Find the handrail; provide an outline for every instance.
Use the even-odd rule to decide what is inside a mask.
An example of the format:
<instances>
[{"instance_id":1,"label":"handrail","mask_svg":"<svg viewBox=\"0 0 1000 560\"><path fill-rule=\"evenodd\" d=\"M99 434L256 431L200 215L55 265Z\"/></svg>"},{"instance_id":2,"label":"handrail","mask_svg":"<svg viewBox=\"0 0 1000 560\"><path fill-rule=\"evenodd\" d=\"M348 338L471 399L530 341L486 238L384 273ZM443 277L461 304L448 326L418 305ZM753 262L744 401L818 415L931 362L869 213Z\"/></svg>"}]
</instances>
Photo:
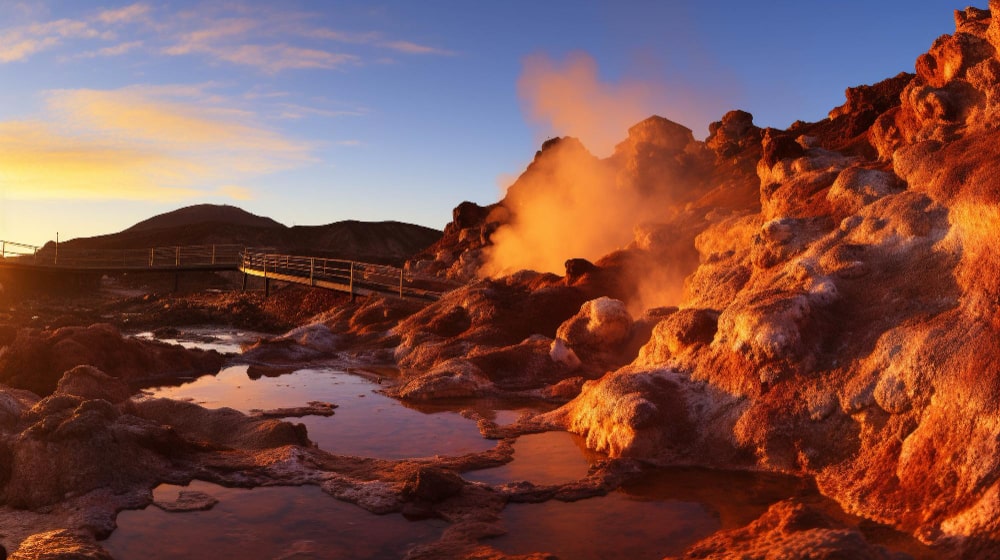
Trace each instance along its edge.
<instances>
[{"instance_id":1,"label":"handrail","mask_svg":"<svg viewBox=\"0 0 1000 560\"><path fill-rule=\"evenodd\" d=\"M0 258L7 258L8 254L14 257L19 257L29 255L34 255L41 248L38 246L5 240L0 240ZM31 252L23 251L27 250Z\"/></svg>"},{"instance_id":2,"label":"handrail","mask_svg":"<svg viewBox=\"0 0 1000 560\"><path fill-rule=\"evenodd\" d=\"M98 249L92 250L66 249L62 247L57 251L39 247L31 254L21 253L15 256L19 263L45 267L97 269L145 269L175 268L197 266L228 266L237 267L241 261L244 249L242 245L229 244L209 245L159 247L144 249L128 249L114 250Z\"/></svg>"},{"instance_id":3,"label":"handrail","mask_svg":"<svg viewBox=\"0 0 1000 560\"><path fill-rule=\"evenodd\" d=\"M426 299L437 299L445 291L455 286L443 284L440 278L408 272L402 268L389 265L383 265L340 259L272 253L247 249L244 253L240 269L244 272L258 276L348 292L352 294L382 293L402 298L411 297Z\"/></svg>"},{"instance_id":4,"label":"handrail","mask_svg":"<svg viewBox=\"0 0 1000 560\"><path fill-rule=\"evenodd\" d=\"M381 293L403 298L437 299L446 291L454 288L455 284L433 276L411 272L399 267L333 258L279 254L272 248L249 248L233 244L158 247L143 249L92 250L40 247L15 242L0 240L0 258L6 267L11 265L55 269L122 271L199 269L218 270L225 269L238 270L250 275L261 276L266 280L273 279L357 294Z\"/></svg>"}]
</instances>

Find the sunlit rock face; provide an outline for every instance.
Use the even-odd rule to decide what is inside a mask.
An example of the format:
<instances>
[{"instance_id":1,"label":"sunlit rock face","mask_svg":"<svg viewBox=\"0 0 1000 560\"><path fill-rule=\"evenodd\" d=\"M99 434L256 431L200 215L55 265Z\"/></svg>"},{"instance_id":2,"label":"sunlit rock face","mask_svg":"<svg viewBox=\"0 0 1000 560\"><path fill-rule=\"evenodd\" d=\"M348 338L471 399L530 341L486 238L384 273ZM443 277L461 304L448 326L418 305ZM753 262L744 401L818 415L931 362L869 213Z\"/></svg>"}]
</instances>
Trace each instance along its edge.
<instances>
[{"instance_id":1,"label":"sunlit rock face","mask_svg":"<svg viewBox=\"0 0 1000 560\"><path fill-rule=\"evenodd\" d=\"M90 366L100 369L102 373L126 382L141 382L163 377L217 372L223 361L222 356L214 351L193 350L158 342L123 337L115 327L105 324L96 324L89 327L65 327L54 330L21 329L0 355L0 381L10 386L32 391L42 397L54 392L64 373L78 366Z\"/></svg>"},{"instance_id":2,"label":"sunlit rock face","mask_svg":"<svg viewBox=\"0 0 1000 560\"><path fill-rule=\"evenodd\" d=\"M43 532L33 535L24 540L18 549L11 554L8 558L15 560L59 559L83 558L97 560L112 560L111 555L98 545L91 537L63 529Z\"/></svg>"},{"instance_id":3,"label":"sunlit rock face","mask_svg":"<svg viewBox=\"0 0 1000 560\"><path fill-rule=\"evenodd\" d=\"M872 546L857 529L839 528L834 520L821 513L793 500L787 500L771 506L765 514L746 527L720 532L692 546L681 558L727 560L754 558L803 558L826 559L849 558L859 560L892 560L910 557L891 552L880 546Z\"/></svg>"},{"instance_id":4,"label":"sunlit rock face","mask_svg":"<svg viewBox=\"0 0 1000 560\"><path fill-rule=\"evenodd\" d=\"M615 246L593 253L566 247L554 254L567 266L561 284L581 291L579 313L560 308L558 328L519 329L505 344L526 344L532 334L544 335L553 371L589 372L577 398L539 421L582 434L593 449L663 464L694 463L718 467L760 468L809 474L849 511L896 526L949 553L983 558L1000 540L1000 254L1000 129L996 127L1000 98L1000 3L991 2L991 11L971 8L956 13L956 33L940 37L915 63L915 74L900 74L877 84L847 89L846 102L818 123L796 122L788 130L758 129L747 112L733 111L712 126L705 143L666 119L652 118L636 125L610 158L598 161L574 140L550 141L502 201L490 209L463 208L455 224L490 234L452 238L448 262L481 263L480 273L497 277L464 296L489 301L519 267L561 273L529 262L498 263L512 237L531 240L531 215L536 212L561 225L545 234L557 243L584 227ZM472 392L495 372L474 360L480 342L458 332L468 311L470 329L483 333L510 324L503 307L450 301L431 313L447 318L439 335L406 326L397 355L404 364L440 367ZM632 364L602 375L602 353L591 346L589 323L600 296L618 299L641 333ZM804 516L790 505L761 519L756 530L774 533L789 551L836 541L848 551L856 537L812 527L790 530L787 522ZM628 208L649 207L625 220L582 218L559 205L535 206L532 201L586 194L605 207L609 191ZM558 279L522 285L521 298L563 290ZM885 558L881 550L859 550L860 557Z\"/></svg>"}]
</instances>

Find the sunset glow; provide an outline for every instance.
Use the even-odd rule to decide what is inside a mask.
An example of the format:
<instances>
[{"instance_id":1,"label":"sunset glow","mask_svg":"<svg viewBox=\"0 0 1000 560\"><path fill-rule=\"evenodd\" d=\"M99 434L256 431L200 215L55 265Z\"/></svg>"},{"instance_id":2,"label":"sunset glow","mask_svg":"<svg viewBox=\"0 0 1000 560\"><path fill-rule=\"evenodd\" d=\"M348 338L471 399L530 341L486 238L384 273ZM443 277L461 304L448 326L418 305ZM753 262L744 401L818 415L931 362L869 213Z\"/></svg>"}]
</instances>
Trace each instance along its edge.
<instances>
[{"instance_id":1,"label":"sunset glow","mask_svg":"<svg viewBox=\"0 0 1000 560\"><path fill-rule=\"evenodd\" d=\"M554 136L575 135L596 155L606 156L634 122L658 113L691 128L697 138L705 137L708 123L735 106L752 111L761 125L784 126L803 115L818 120L841 101L843 85L869 81L912 67L912 59L932 39L940 10L906 5L912 20L878 66L850 50L824 62L822 76L807 60L823 56L822 36L806 43L793 31L779 43L755 46L756 53L733 47L748 37L817 16L802 7L749 8L737 3L708 9L696 5L622 6L603 3L483 6L459 4L437 9L404 2L386 4L298 2L280 6L254 1L220 4L189 1L153 2L60 3L39 1L3 3L0 13L0 159L0 238L42 244L60 230L66 238L113 232L156 213L203 202L233 204L290 224L320 224L344 219L399 220L440 228L450 219L450 208L464 199L486 204L498 198L544 139ZM777 59L795 79L797 90L771 73ZM857 34L886 33L884 27L855 22ZM794 41L796 60L786 54Z\"/></svg>"}]
</instances>

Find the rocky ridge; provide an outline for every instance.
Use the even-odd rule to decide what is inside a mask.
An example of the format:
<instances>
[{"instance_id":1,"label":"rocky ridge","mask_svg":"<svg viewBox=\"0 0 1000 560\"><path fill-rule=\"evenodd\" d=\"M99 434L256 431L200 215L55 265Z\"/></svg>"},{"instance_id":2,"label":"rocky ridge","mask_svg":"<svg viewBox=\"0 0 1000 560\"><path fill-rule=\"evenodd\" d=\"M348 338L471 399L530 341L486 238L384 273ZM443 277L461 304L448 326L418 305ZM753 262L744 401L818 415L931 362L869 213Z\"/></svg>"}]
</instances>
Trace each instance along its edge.
<instances>
[{"instance_id":1,"label":"rocky ridge","mask_svg":"<svg viewBox=\"0 0 1000 560\"><path fill-rule=\"evenodd\" d=\"M1000 342L1000 252L994 241L1000 228L996 116L1000 108L1000 17L1000 1L955 13L956 33L942 36L916 62L914 73L847 90L846 102L819 123L796 123L787 130L758 129L748 113L733 110L713 125L704 143L676 124L656 116L636 125L610 158L598 160L573 138L548 141L502 201L488 207L460 204L442 239L407 265L411 269L468 282L429 306L378 298L338 305L299 328L249 349L241 358L260 367L334 359L401 366L390 392L401 399L420 401L484 395L544 399L563 406L506 427L481 422L482 431L498 439L550 428L581 433L590 447L611 456L584 480L564 487L487 487L465 482L454 473L511 460L511 441L503 438L493 451L463 457L393 462L340 457L316 450L295 424L168 401L123 399L121 388L97 367L66 367L48 396L4 387L0 460L5 504L0 517L22 520L16 538L28 559L37 543L72 541L85 548L112 527L114 510L148 504L152 485L197 477L233 485L309 483L373 511L439 516L453 523L439 542L412 550L409 557L499 558L480 538L496 534L496 515L507 501L571 500L605 492L645 464L786 472L811 478L847 511L912 534L944 558L990 558L1000 546ZM522 220L529 192L565 183L559 160L568 155L626 198L640 197L650 211L611 234L630 238L619 248L591 261L567 253L565 274L491 269L498 241ZM780 502L747 527L720 532L691 547L684 558L901 558L795 500ZM57 477L43 476L39 461L115 466L120 477L96 467ZM650 307L650 277L663 284L682 277L682 286ZM28 333L19 346L55 343L54 333ZM130 457L109 457L110 441L125 442Z\"/></svg>"},{"instance_id":2,"label":"rocky ridge","mask_svg":"<svg viewBox=\"0 0 1000 560\"><path fill-rule=\"evenodd\" d=\"M579 289L592 307L601 295L620 299L630 309L640 294L634 279L666 261L683 272L683 292L673 305L643 316L635 325L653 326L642 349L621 345L615 358L586 373L580 396L537 422L583 434L591 448L658 464L691 464L800 473L815 477L823 491L851 512L895 526L938 548L942 555L985 557L1000 544L1000 460L997 452L1000 385L998 331L1000 254L994 241L1000 226L996 119L1000 104L1000 3L991 2L990 10L971 8L956 12L956 33L942 36L915 63L915 74L902 74L875 85L847 89L847 101L819 123L796 123L787 130L758 129L746 112L729 112L702 144L655 118L636 126L605 164L621 184L646 193L663 215L658 225L638 227L631 244L594 262L568 261L565 277L542 282L525 273L473 282L466 295L506 282L530 291ZM442 240L410 266L456 278L471 278L485 266L494 234L517 221L519 191L567 139L547 143L504 200L488 208L460 205ZM522 364L550 343L551 362L537 362L534 371L559 371L547 380L567 379L591 360L582 352L567 353L565 337L579 320L563 313L566 323L519 343ZM491 386L477 374L438 357L420 367L453 369L450 376L462 387ZM664 189L660 181L685 185L684 193ZM467 300L466 312L474 317L483 306ZM417 335L407 330L402 347Z\"/></svg>"}]
</instances>

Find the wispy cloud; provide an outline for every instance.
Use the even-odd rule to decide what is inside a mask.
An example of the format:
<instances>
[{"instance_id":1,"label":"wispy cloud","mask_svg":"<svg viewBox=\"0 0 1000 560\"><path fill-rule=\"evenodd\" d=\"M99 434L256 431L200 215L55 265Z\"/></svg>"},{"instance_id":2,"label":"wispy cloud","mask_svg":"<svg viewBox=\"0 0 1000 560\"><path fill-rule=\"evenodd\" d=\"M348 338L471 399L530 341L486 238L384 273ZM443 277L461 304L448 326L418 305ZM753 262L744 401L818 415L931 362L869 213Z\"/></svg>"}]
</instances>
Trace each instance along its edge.
<instances>
[{"instance_id":1,"label":"wispy cloud","mask_svg":"<svg viewBox=\"0 0 1000 560\"><path fill-rule=\"evenodd\" d=\"M248 18L226 18L213 21L204 27L198 30L182 33L177 37L175 43L164 49L164 53L170 55L182 55L196 53L212 52L220 47L220 42L235 38L241 39L249 36L249 33L258 27L258 22Z\"/></svg>"},{"instance_id":2,"label":"wispy cloud","mask_svg":"<svg viewBox=\"0 0 1000 560\"><path fill-rule=\"evenodd\" d=\"M312 28L301 31L303 35L315 38L351 44L367 45L390 50L406 54L422 55L456 56L456 52L441 48L425 45L410 41L389 39L379 32L348 32L323 28Z\"/></svg>"},{"instance_id":3,"label":"wispy cloud","mask_svg":"<svg viewBox=\"0 0 1000 560\"><path fill-rule=\"evenodd\" d=\"M75 56L75 58L91 58L106 57L121 56L139 48L144 45L143 41L132 41L102 48L96 50L83 52Z\"/></svg>"},{"instance_id":4,"label":"wispy cloud","mask_svg":"<svg viewBox=\"0 0 1000 560\"><path fill-rule=\"evenodd\" d=\"M408 41L389 41L387 42L379 43L379 45L389 49L408 54L425 55L455 56L457 52L419 44Z\"/></svg>"},{"instance_id":5,"label":"wispy cloud","mask_svg":"<svg viewBox=\"0 0 1000 560\"><path fill-rule=\"evenodd\" d=\"M197 54L207 55L216 60L241 65L254 67L271 74L293 69L335 69L348 65L361 63L358 55L293 45L286 42L265 43L261 40L273 33L264 28L261 21L244 17L220 19L201 29L181 34L174 43L164 49L163 53L175 56Z\"/></svg>"},{"instance_id":6,"label":"wispy cloud","mask_svg":"<svg viewBox=\"0 0 1000 560\"><path fill-rule=\"evenodd\" d=\"M360 62L360 57L351 54L337 53L314 49L296 47L285 44L275 45L242 45L227 47L219 47L206 50L220 59L231 63L255 67L269 73L275 73L291 69L333 69Z\"/></svg>"},{"instance_id":7,"label":"wispy cloud","mask_svg":"<svg viewBox=\"0 0 1000 560\"><path fill-rule=\"evenodd\" d=\"M0 167L3 171L6 194L13 198L94 198L174 200L206 193L222 193L235 198L249 196L250 190L234 188L231 182L313 162L312 146L291 139L245 118L233 119L231 110L194 101L197 91L178 87L181 98L165 95L170 89L137 87L117 90L63 90L48 92L47 112L41 120L0 122Z\"/></svg>"},{"instance_id":8,"label":"wispy cloud","mask_svg":"<svg viewBox=\"0 0 1000 560\"><path fill-rule=\"evenodd\" d=\"M334 109L327 109L307 106L291 103L282 103L278 105L280 110L279 117L286 119L300 119L309 116L316 116L333 118L347 116L363 116L368 113L362 109L344 109L340 110Z\"/></svg>"},{"instance_id":9,"label":"wispy cloud","mask_svg":"<svg viewBox=\"0 0 1000 560\"><path fill-rule=\"evenodd\" d=\"M58 43L58 38L54 37L38 38L27 38L18 34L8 34L6 35L0 35L0 62L6 63L23 60L36 53L49 48Z\"/></svg>"},{"instance_id":10,"label":"wispy cloud","mask_svg":"<svg viewBox=\"0 0 1000 560\"><path fill-rule=\"evenodd\" d=\"M450 50L386 35L377 31L348 31L325 28L310 23L311 14L293 12L278 12L266 7L228 2L224 8L209 6L196 12L170 12L162 6L155 8L143 1L119 8L98 10L80 19L59 19L0 29L0 64L24 60L40 52L62 46L75 49L75 53L63 53L61 60L122 55L140 46L147 46L150 53L172 56L203 56L212 63L225 63L256 68L265 73L273 74L289 70L315 69L330 70L360 65L383 56L371 51L388 51L410 55L452 56L457 54ZM82 48L69 42L82 40L118 42L98 48Z\"/></svg>"},{"instance_id":11,"label":"wispy cloud","mask_svg":"<svg viewBox=\"0 0 1000 560\"><path fill-rule=\"evenodd\" d=\"M101 11L96 17L97 20L107 24L117 24L130 23L144 20L148 15L151 9L149 5L141 3L137 3L121 8Z\"/></svg>"},{"instance_id":12,"label":"wispy cloud","mask_svg":"<svg viewBox=\"0 0 1000 560\"><path fill-rule=\"evenodd\" d=\"M5 63L23 60L37 53L54 47L66 39L108 39L113 38L114 34L108 31L102 31L92 27L88 22L66 19L62 19L53 21L0 30L0 62Z\"/></svg>"}]
</instances>

